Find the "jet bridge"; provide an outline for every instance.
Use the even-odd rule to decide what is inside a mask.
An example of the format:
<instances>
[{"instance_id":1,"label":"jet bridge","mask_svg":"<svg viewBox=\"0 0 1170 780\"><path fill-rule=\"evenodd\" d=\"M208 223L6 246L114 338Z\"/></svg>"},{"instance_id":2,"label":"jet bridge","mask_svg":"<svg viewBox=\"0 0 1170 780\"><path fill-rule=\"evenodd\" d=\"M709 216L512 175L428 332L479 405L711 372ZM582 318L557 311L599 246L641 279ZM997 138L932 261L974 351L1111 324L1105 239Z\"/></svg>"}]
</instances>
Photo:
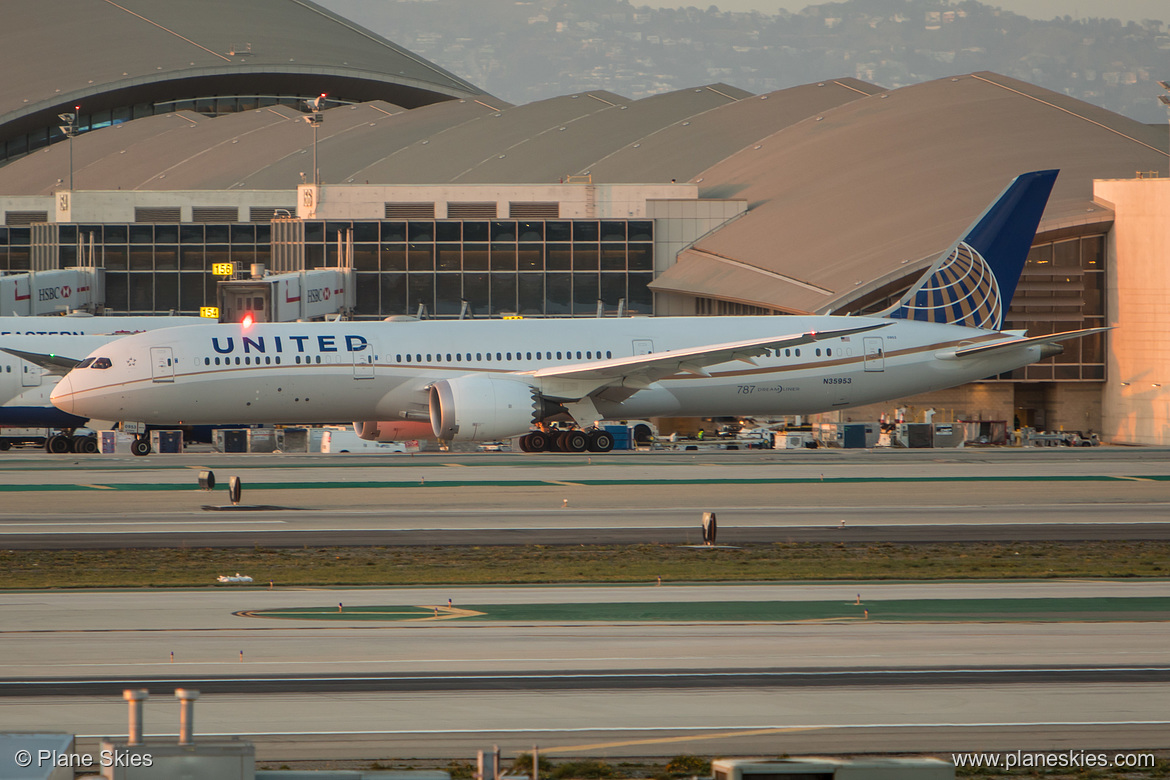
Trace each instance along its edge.
<instances>
[{"instance_id":1,"label":"jet bridge","mask_svg":"<svg viewBox=\"0 0 1170 780\"><path fill-rule=\"evenodd\" d=\"M90 266L25 272L0 276L0 316L30 316L59 314L74 310L95 311L104 304L104 269Z\"/></svg>"},{"instance_id":2,"label":"jet bridge","mask_svg":"<svg viewBox=\"0 0 1170 780\"><path fill-rule=\"evenodd\" d=\"M251 278L236 278L220 281L218 285L219 317L221 322L238 322L250 313L254 322L286 322L350 316L355 306L354 273L350 268L327 268L276 274L267 273L261 264L252 265Z\"/></svg>"}]
</instances>

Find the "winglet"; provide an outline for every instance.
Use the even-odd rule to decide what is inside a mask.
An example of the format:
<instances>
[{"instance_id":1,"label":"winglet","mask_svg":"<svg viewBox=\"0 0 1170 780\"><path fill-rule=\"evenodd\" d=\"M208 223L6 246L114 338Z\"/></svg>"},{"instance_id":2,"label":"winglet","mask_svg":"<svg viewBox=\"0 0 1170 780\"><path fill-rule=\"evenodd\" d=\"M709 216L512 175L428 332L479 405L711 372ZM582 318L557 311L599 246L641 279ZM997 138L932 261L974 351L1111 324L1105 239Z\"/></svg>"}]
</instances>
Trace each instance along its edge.
<instances>
[{"instance_id":1,"label":"winglet","mask_svg":"<svg viewBox=\"0 0 1170 780\"><path fill-rule=\"evenodd\" d=\"M881 315L891 318L943 323L997 330L1001 327L1059 170L1046 170L1022 174L1016 177L1000 195L902 298L899 302Z\"/></svg>"}]
</instances>

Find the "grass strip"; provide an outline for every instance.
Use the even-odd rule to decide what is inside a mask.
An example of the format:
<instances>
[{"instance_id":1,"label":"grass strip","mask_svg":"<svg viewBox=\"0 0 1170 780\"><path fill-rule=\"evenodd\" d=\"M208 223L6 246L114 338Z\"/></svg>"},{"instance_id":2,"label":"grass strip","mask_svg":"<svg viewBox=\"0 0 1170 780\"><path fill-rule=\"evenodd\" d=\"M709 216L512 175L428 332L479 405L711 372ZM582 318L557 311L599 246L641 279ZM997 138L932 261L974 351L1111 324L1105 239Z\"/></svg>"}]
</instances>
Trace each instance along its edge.
<instances>
[{"instance_id":1,"label":"grass strip","mask_svg":"<svg viewBox=\"0 0 1170 780\"><path fill-rule=\"evenodd\" d=\"M329 547L214 549L0 550L0 569L6 589L212 586L218 575L240 573L253 577L257 585L304 586L369 586L592 583L710 582L769 581L1012 579L1170 577L1170 541L1078 542L912 544L780 543L711 550L657 544L557 546L395 547Z\"/></svg>"}]
</instances>

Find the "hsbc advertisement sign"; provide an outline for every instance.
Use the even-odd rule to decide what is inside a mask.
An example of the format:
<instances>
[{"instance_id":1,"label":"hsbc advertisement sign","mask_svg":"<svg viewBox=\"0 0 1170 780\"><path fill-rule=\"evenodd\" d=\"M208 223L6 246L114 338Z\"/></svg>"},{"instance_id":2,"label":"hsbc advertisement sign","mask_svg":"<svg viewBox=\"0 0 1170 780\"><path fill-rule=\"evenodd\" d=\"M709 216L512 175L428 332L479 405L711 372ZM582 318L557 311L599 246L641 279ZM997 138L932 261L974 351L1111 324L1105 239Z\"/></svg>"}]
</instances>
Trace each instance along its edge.
<instances>
[{"instance_id":1,"label":"hsbc advertisement sign","mask_svg":"<svg viewBox=\"0 0 1170 780\"><path fill-rule=\"evenodd\" d=\"M352 311L356 294L352 288L353 272L348 269L315 269L304 271L265 275L259 278L226 280L218 282L218 293L222 310L226 310L234 320L247 308L261 315L258 321L287 322L325 318Z\"/></svg>"},{"instance_id":2,"label":"hsbc advertisement sign","mask_svg":"<svg viewBox=\"0 0 1170 780\"><path fill-rule=\"evenodd\" d=\"M305 302L309 304L316 303L326 303L331 297L332 289L328 286L319 288L307 289Z\"/></svg>"},{"instance_id":3,"label":"hsbc advertisement sign","mask_svg":"<svg viewBox=\"0 0 1170 780\"><path fill-rule=\"evenodd\" d=\"M57 285L59 286L43 287L37 289L37 298L38 302L61 302L66 305L72 302L73 294L73 288L69 285Z\"/></svg>"},{"instance_id":4,"label":"hsbc advertisement sign","mask_svg":"<svg viewBox=\"0 0 1170 780\"><path fill-rule=\"evenodd\" d=\"M275 278L273 292L275 315L274 319L278 321L293 321L299 319L313 319L335 315L353 307L351 285L352 274L332 269L316 269L307 271L280 275Z\"/></svg>"}]
</instances>

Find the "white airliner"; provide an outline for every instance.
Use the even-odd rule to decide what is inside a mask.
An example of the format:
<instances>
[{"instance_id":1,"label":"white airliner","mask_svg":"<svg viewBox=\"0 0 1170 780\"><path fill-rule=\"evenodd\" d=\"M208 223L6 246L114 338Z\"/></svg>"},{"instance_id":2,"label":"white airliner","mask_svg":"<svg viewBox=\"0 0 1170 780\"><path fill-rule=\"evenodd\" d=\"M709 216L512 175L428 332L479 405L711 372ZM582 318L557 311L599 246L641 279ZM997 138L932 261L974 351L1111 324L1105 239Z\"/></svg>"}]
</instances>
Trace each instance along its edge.
<instances>
[{"instance_id":1,"label":"white airliner","mask_svg":"<svg viewBox=\"0 0 1170 780\"><path fill-rule=\"evenodd\" d=\"M72 432L87 423L87 419L66 413L50 404L49 395L57 381L85 356L98 347L120 337L156 328L207 322L197 317L131 316L66 316L0 317L0 428L25 428L60 429L59 433L49 437L45 443L49 452L96 451L96 441L91 437L73 437ZM0 449L7 449L11 439L0 430Z\"/></svg>"},{"instance_id":2,"label":"white airliner","mask_svg":"<svg viewBox=\"0 0 1170 780\"><path fill-rule=\"evenodd\" d=\"M596 423L603 419L666 416L754 416L814 413L877 402L959 385L1012 370L1061 351L1059 342L1102 330L1096 329L1031 338L999 330L1057 172L1043 171L1020 175L893 308L876 316L812 316L412 321L255 324L215 324L163 330L127 337L95 351L63 379L51 395L54 404L72 414L159 424L370 421L356 426L374 432L381 425L425 423L436 437L450 441L489 441L520 435L523 450L606 451L613 441ZM552 422L569 422L573 430L555 431Z\"/></svg>"}]
</instances>

